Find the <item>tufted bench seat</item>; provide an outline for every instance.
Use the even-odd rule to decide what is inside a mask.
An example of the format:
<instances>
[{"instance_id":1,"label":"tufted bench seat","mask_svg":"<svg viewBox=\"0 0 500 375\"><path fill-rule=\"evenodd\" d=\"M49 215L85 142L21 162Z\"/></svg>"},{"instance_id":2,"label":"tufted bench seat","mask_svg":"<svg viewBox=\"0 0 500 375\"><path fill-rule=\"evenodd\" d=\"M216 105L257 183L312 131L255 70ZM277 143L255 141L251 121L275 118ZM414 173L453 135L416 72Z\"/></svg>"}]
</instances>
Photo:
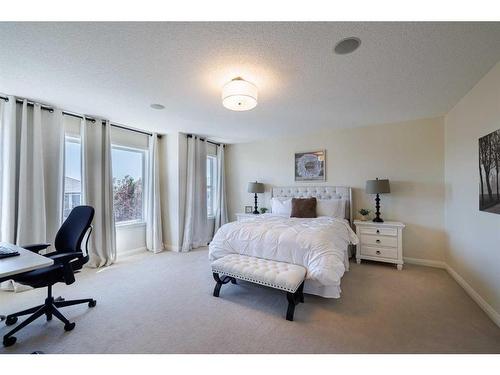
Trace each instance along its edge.
<instances>
[{"instance_id":1,"label":"tufted bench seat","mask_svg":"<svg viewBox=\"0 0 500 375\"><path fill-rule=\"evenodd\" d=\"M306 270L303 266L253 257L237 254L230 254L214 261L211 266L216 285L213 294L215 297L219 297L220 289L222 285L230 282L236 285L236 279L242 280L281 290L286 291L289 304L288 305L286 319L292 321L294 313L295 307L299 302L304 302L303 295L303 289Z\"/></svg>"}]
</instances>

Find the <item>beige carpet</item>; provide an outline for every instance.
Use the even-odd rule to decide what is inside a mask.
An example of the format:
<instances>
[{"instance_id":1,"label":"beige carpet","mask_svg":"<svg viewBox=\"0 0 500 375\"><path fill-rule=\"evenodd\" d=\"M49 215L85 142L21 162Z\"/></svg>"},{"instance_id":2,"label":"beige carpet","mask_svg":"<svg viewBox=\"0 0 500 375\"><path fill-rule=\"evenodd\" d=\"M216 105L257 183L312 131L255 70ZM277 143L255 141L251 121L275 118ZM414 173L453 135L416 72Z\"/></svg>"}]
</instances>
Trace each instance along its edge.
<instances>
[{"instance_id":1,"label":"beige carpet","mask_svg":"<svg viewBox=\"0 0 500 375\"><path fill-rule=\"evenodd\" d=\"M400 273L392 266L372 263L352 264L351 270L343 277L343 298L335 300L306 295L306 303L297 307L294 322L285 321L286 297L277 291L248 284L223 286L220 299L212 297L213 282L205 249L184 254L170 252L133 256L105 270L87 270L77 275L77 282L71 286L57 285L54 293L69 298L95 297L98 302L94 310L82 305L63 309L64 314L77 325L73 332L65 332L61 323L55 319L48 323L42 318L17 334L18 343L9 348L0 347L0 353L28 353L39 350L49 353L500 353L500 330L467 295L444 270L408 265ZM45 290L36 290L17 294L0 292L0 313L16 311L42 302ZM0 334L5 334L9 328L2 323Z\"/></svg>"}]
</instances>

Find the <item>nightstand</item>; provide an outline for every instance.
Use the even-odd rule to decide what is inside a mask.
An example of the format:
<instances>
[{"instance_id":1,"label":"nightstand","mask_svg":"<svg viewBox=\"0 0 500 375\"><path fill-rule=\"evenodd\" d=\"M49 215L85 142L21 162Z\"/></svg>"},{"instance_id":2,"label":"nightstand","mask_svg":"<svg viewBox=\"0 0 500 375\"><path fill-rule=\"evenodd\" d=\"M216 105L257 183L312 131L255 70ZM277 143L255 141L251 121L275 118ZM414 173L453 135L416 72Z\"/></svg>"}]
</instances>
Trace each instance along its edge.
<instances>
[{"instance_id":1,"label":"nightstand","mask_svg":"<svg viewBox=\"0 0 500 375\"><path fill-rule=\"evenodd\" d=\"M259 214L245 213L236 213L237 221L241 221L248 218L252 218L258 216L259 216Z\"/></svg>"},{"instance_id":2,"label":"nightstand","mask_svg":"<svg viewBox=\"0 0 500 375\"><path fill-rule=\"evenodd\" d=\"M398 270L402 270L403 266L403 259L402 236L405 225L400 222L389 221L380 223L369 221L363 221L355 220L354 223L356 227L356 233L359 239L359 243L356 250L356 260L359 265L363 259L386 262L396 264Z\"/></svg>"}]
</instances>

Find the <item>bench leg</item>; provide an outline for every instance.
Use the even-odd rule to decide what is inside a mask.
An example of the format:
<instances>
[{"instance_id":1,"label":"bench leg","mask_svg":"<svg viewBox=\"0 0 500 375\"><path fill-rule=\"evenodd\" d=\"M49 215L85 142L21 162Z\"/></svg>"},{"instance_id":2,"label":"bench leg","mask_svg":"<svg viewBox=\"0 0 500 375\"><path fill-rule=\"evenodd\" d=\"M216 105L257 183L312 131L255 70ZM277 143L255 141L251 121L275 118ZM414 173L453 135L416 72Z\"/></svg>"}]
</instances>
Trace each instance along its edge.
<instances>
[{"instance_id":1,"label":"bench leg","mask_svg":"<svg viewBox=\"0 0 500 375\"><path fill-rule=\"evenodd\" d=\"M299 301L302 303L304 303L304 293L303 295L304 282L302 282L302 283L299 287L297 292L299 293Z\"/></svg>"},{"instance_id":2,"label":"bench leg","mask_svg":"<svg viewBox=\"0 0 500 375\"><path fill-rule=\"evenodd\" d=\"M232 277L228 276L225 276L221 279L219 276L219 274L214 272L213 277L216 282L216 284L213 292L213 296L215 297L219 297L221 286L230 282L233 284L236 284L236 279Z\"/></svg>"},{"instance_id":3,"label":"bench leg","mask_svg":"<svg viewBox=\"0 0 500 375\"><path fill-rule=\"evenodd\" d=\"M288 307L287 310L286 319L290 321L293 321L294 314L296 303L296 297L294 293L287 292Z\"/></svg>"},{"instance_id":4,"label":"bench leg","mask_svg":"<svg viewBox=\"0 0 500 375\"><path fill-rule=\"evenodd\" d=\"M295 306L299 304L300 303L304 303L304 297L303 292L304 282L302 282L298 289L297 289L295 293L287 292L288 307L287 312L286 319L290 321L293 321L294 312L295 310Z\"/></svg>"},{"instance_id":5,"label":"bench leg","mask_svg":"<svg viewBox=\"0 0 500 375\"><path fill-rule=\"evenodd\" d=\"M219 277L218 273L213 273L213 278L215 279L216 283L213 293L214 298L215 297L219 297L220 290L222 285L222 281Z\"/></svg>"}]
</instances>

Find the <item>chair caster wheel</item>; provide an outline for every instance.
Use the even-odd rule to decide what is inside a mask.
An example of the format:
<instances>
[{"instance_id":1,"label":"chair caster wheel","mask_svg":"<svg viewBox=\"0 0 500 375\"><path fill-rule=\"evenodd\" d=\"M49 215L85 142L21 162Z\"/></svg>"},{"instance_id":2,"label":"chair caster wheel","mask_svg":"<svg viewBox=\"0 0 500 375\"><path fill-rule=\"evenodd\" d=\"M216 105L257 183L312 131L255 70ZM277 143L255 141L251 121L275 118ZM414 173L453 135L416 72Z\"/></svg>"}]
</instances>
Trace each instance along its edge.
<instances>
[{"instance_id":1,"label":"chair caster wheel","mask_svg":"<svg viewBox=\"0 0 500 375\"><path fill-rule=\"evenodd\" d=\"M69 331L73 330L76 324L73 322L74 323L65 324L64 329L65 331Z\"/></svg>"},{"instance_id":2,"label":"chair caster wheel","mask_svg":"<svg viewBox=\"0 0 500 375\"><path fill-rule=\"evenodd\" d=\"M96 305L96 300L93 300L89 302L88 305L90 308L95 307Z\"/></svg>"},{"instance_id":3,"label":"chair caster wheel","mask_svg":"<svg viewBox=\"0 0 500 375\"><path fill-rule=\"evenodd\" d=\"M13 336L9 337L4 337L3 340L3 344L6 348L7 347L14 345L17 340L17 338Z\"/></svg>"},{"instance_id":4,"label":"chair caster wheel","mask_svg":"<svg viewBox=\"0 0 500 375\"><path fill-rule=\"evenodd\" d=\"M5 323L8 326L15 324L18 320L18 317L14 316L7 316Z\"/></svg>"}]
</instances>

